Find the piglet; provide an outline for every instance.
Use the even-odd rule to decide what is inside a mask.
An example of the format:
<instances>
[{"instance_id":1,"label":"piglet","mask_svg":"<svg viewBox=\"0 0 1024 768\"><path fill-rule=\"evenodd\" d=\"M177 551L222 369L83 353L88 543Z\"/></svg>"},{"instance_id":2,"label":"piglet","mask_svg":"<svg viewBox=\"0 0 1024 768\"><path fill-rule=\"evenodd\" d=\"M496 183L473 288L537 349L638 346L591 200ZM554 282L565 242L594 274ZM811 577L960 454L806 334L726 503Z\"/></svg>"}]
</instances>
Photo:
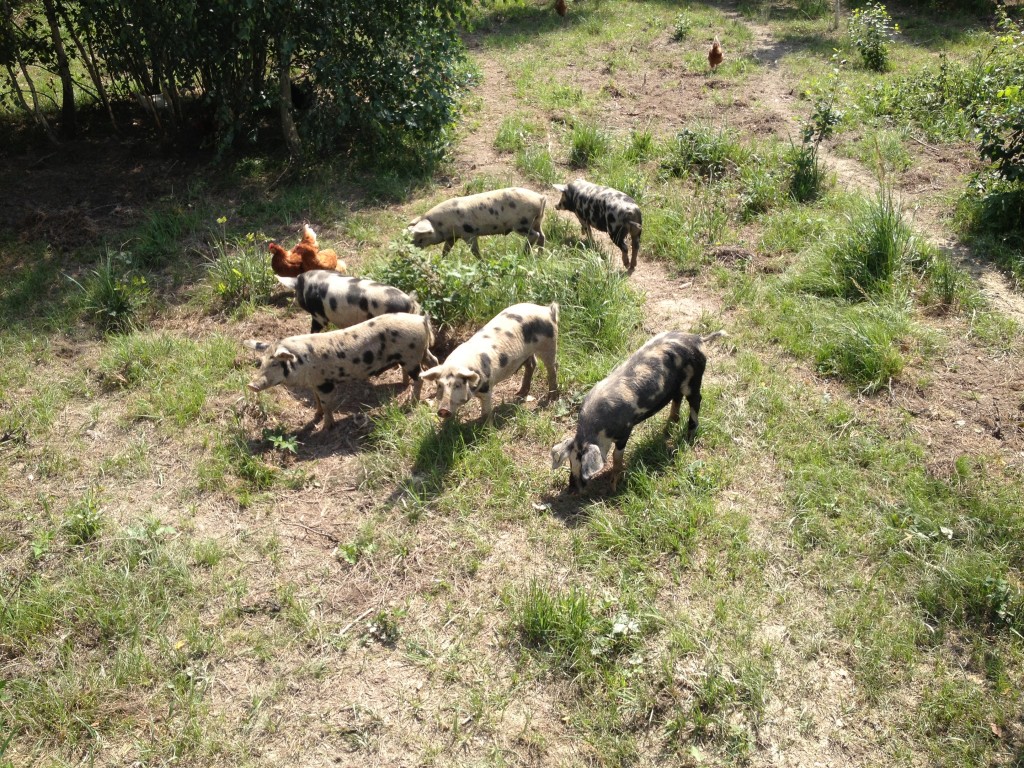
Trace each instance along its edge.
<instances>
[{"instance_id":1,"label":"piglet","mask_svg":"<svg viewBox=\"0 0 1024 768\"><path fill-rule=\"evenodd\" d=\"M723 329L703 337L674 331L662 333L654 337L592 388L581 405L576 434L551 448L552 468L556 469L568 462L570 466L570 489L583 490L587 482L603 468L609 450L614 443L612 487L613 493L624 473L623 453L631 433L636 426L671 403L668 425L678 422L681 402L685 396L689 404L688 439L692 439L697 429L701 398L700 390L707 359L701 345L728 335Z\"/></svg>"}]
</instances>

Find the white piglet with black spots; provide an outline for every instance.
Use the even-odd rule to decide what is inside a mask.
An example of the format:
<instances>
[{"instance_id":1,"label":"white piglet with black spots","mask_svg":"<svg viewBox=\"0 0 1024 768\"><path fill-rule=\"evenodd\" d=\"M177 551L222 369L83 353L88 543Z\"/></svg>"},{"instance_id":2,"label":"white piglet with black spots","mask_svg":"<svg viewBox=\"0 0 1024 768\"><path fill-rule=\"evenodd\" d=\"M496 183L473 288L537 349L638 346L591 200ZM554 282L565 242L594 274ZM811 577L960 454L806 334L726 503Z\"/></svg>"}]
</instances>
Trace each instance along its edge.
<instances>
[{"instance_id":1,"label":"white piglet with black spots","mask_svg":"<svg viewBox=\"0 0 1024 768\"><path fill-rule=\"evenodd\" d=\"M384 314L404 312L414 314L421 314L421 308L414 295L406 294L397 288L362 278L346 276L332 270L311 270L294 277L277 277L281 284L296 291L295 303L312 316L311 333L319 332L330 323L337 328L346 328Z\"/></svg>"},{"instance_id":2,"label":"white piglet with black spots","mask_svg":"<svg viewBox=\"0 0 1024 768\"><path fill-rule=\"evenodd\" d=\"M525 188L507 188L451 199L439 204L411 222L406 229L411 233L414 245L421 248L444 242L442 255L446 255L460 238L469 244L474 255L480 257L478 238L482 236L508 234L514 232L526 237L530 246L544 247L545 239L542 229L542 221L547 201L544 195Z\"/></svg>"},{"instance_id":3,"label":"white piglet with black spots","mask_svg":"<svg viewBox=\"0 0 1024 768\"><path fill-rule=\"evenodd\" d=\"M273 345L251 340L245 342L246 346L261 352L269 352L262 361L259 373L247 386L252 392L259 392L281 384L311 390L316 404L316 418L323 416L325 430L333 425L333 411L345 385L354 380L366 380L397 366L402 368L404 385L413 380L412 401L419 401L421 390L420 371L422 367L436 366L438 361L429 350L434 338L428 316L393 312L341 330L288 337Z\"/></svg>"},{"instance_id":4,"label":"white piglet with black spots","mask_svg":"<svg viewBox=\"0 0 1024 768\"><path fill-rule=\"evenodd\" d=\"M592 240L592 227L609 234L613 242L621 251L624 266L630 273L636 268L642 228L642 213L634 199L621 191L587 182L581 178L567 185L555 184L554 188L561 194L556 210L565 210L575 214L588 238ZM631 243L631 258L627 253L626 240L629 236Z\"/></svg>"},{"instance_id":5,"label":"white piglet with black spots","mask_svg":"<svg viewBox=\"0 0 1024 768\"><path fill-rule=\"evenodd\" d=\"M468 340L451 352L443 364L421 373L422 380L437 383L438 415L445 419L456 415L459 408L475 396L480 400L483 419L489 420L492 413L493 386L509 378L521 368L525 369L523 381L516 398L524 398L529 392L538 356L544 364L548 378L547 400L557 397L557 349L559 306L556 302L548 306L524 303L511 306L501 312Z\"/></svg>"},{"instance_id":6,"label":"white piglet with black spots","mask_svg":"<svg viewBox=\"0 0 1024 768\"><path fill-rule=\"evenodd\" d=\"M613 493L624 471L623 454L632 430L639 424L672 403L667 428L678 421L682 398L686 398L689 405L688 440L696 433L701 402L701 385L706 366L706 356L701 346L727 334L722 330L703 337L679 332L665 332L654 337L592 388L582 403L575 437L568 438L551 449L553 470L568 462L570 466L570 489L583 490L587 482L603 468L609 450L614 444L612 486Z\"/></svg>"}]
</instances>

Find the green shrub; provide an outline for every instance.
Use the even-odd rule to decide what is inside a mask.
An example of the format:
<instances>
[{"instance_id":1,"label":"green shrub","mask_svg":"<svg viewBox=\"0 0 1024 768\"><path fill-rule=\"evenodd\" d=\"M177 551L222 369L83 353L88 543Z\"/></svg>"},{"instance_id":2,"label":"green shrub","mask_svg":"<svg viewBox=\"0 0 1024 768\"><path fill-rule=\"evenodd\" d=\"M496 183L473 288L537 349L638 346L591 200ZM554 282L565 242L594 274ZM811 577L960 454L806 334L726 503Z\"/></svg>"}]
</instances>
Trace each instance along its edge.
<instances>
[{"instance_id":1,"label":"green shrub","mask_svg":"<svg viewBox=\"0 0 1024 768\"><path fill-rule=\"evenodd\" d=\"M235 309L244 305L250 306L267 301L278 282L270 266L270 258L262 247L263 237L250 232L243 237L229 240L222 231L216 238L213 246L214 255L207 265L208 282L213 294L224 309ZM224 219L218 219L222 226Z\"/></svg>"},{"instance_id":2,"label":"green shrub","mask_svg":"<svg viewBox=\"0 0 1024 768\"><path fill-rule=\"evenodd\" d=\"M529 178L543 184L553 184L561 175L555 165L547 146L530 145L516 153L516 168Z\"/></svg>"},{"instance_id":3,"label":"green shrub","mask_svg":"<svg viewBox=\"0 0 1024 768\"><path fill-rule=\"evenodd\" d=\"M826 170L820 161L818 151L819 143L805 141L798 146L792 145L785 158L789 170L788 193L797 203L808 203L817 200L822 194L827 177Z\"/></svg>"},{"instance_id":4,"label":"green shrub","mask_svg":"<svg viewBox=\"0 0 1024 768\"><path fill-rule=\"evenodd\" d=\"M494 143L495 149L501 152L518 152L526 148L528 139L534 136L538 133L537 127L520 116L515 115L504 118L498 130Z\"/></svg>"},{"instance_id":5,"label":"green shrub","mask_svg":"<svg viewBox=\"0 0 1024 768\"><path fill-rule=\"evenodd\" d=\"M854 210L845 229L837 233L835 238L814 251L795 280L798 286L815 294L857 300L894 292L898 287L896 278L906 272L920 256L921 244L912 234L902 215L902 211L895 202L891 188L882 188L874 200Z\"/></svg>"},{"instance_id":6,"label":"green shrub","mask_svg":"<svg viewBox=\"0 0 1024 768\"><path fill-rule=\"evenodd\" d=\"M654 156L656 152L656 146L653 134L648 128L644 130L634 130L630 133L627 145L623 153L625 158L634 162L642 162Z\"/></svg>"},{"instance_id":7,"label":"green shrub","mask_svg":"<svg viewBox=\"0 0 1024 768\"><path fill-rule=\"evenodd\" d=\"M557 593L533 580L525 589L514 591L505 597L505 601L512 614L512 627L524 645L547 655L557 667L567 674L587 676L593 675L604 665L612 663L619 656L637 648L642 637L642 627L637 619L623 611L612 617L604 616L603 606L598 606L585 590L575 587L564 593Z\"/></svg>"},{"instance_id":8,"label":"green shrub","mask_svg":"<svg viewBox=\"0 0 1024 768\"><path fill-rule=\"evenodd\" d=\"M976 110L975 121L979 130L981 156L993 164L999 176L1008 182L1024 182L1024 81L1024 27L1008 18L1005 10L1001 10L999 23L1001 33L992 60L985 71L993 87L983 91Z\"/></svg>"},{"instance_id":9,"label":"green shrub","mask_svg":"<svg viewBox=\"0 0 1024 768\"><path fill-rule=\"evenodd\" d=\"M903 322L892 322L883 309L875 306L869 306L826 329L815 353L815 362L818 372L840 378L865 392L873 392L885 386L903 370L904 362L897 340L906 329Z\"/></svg>"},{"instance_id":10,"label":"green shrub","mask_svg":"<svg viewBox=\"0 0 1024 768\"><path fill-rule=\"evenodd\" d=\"M894 23L883 4L870 2L855 10L849 25L849 33L853 43L860 53L866 67L877 72L887 71L889 65L888 43L893 35L899 33L899 25Z\"/></svg>"},{"instance_id":11,"label":"green shrub","mask_svg":"<svg viewBox=\"0 0 1024 768\"><path fill-rule=\"evenodd\" d=\"M83 498L73 504L66 513L63 528L69 543L73 546L78 546L86 544L96 539L103 526L103 516L98 497L94 490L89 490Z\"/></svg>"},{"instance_id":12,"label":"green shrub","mask_svg":"<svg viewBox=\"0 0 1024 768\"><path fill-rule=\"evenodd\" d=\"M569 164L574 168L585 168L607 153L610 145L609 135L595 123L587 122L574 125L570 138Z\"/></svg>"},{"instance_id":13,"label":"green shrub","mask_svg":"<svg viewBox=\"0 0 1024 768\"><path fill-rule=\"evenodd\" d=\"M683 129L670 144L668 153L662 162L662 169L673 176L683 176L692 171L704 178L712 181L721 178L739 168L747 159L749 152L733 137L724 130L717 130L709 126L699 126L693 129Z\"/></svg>"},{"instance_id":14,"label":"green shrub","mask_svg":"<svg viewBox=\"0 0 1024 768\"><path fill-rule=\"evenodd\" d=\"M133 272L130 266L130 256L122 253L117 254L117 265L109 251L98 269L92 270L83 287L85 295L84 310L102 331L120 333L130 331L138 327L142 312L150 300L151 290L144 276Z\"/></svg>"},{"instance_id":15,"label":"green shrub","mask_svg":"<svg viewBox=\"0 0 1024 768\"><path fill-rule=\"evenodd\" d=\"M680 42L686 39L690 34L695 23L688 13L682 12L675 17L673 24L671 37L673 41Z\"/></svg>"}]
</instances>

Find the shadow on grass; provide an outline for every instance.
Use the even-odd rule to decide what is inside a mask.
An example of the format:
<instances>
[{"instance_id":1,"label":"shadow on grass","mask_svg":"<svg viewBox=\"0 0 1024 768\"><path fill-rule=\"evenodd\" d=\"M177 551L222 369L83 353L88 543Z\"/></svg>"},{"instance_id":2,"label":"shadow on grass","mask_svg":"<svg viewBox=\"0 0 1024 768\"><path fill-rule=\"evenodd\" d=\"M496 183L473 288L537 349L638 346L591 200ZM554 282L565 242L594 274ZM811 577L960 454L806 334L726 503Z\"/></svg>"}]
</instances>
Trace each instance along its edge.
<instances>
[{"instance_id":1,"label":"shadow on grass","mask_svg":"<svg viewBox=\"0 0 1024 768\"><path fill-rule=\"evenodd\" d=\"M421 502L429 501L443 494L447 487L447 480L464 455L483 437L492 430L498 430L513 420L519 405L513 402L497 405L493 412L493 421L490 425L481 418L471 421L460 421L455 417L442 422L419 444L410 474L405 480L401 481L385 502L389 505L396 503L403 495L409 494Z\"/></svg>"},{"instance_id":2,"label":"shadow on grass","mask_svg":"<svg viewBox=\"0 0 1024 768\"><path fill-rule=\"evenodd\" d=\"M633 478L642 475L656 478L665 475L666 469L673 466L676 454L684 447L692 447L692 442L683 438L680 430L686 429L684 425L674 426L667 438L661 429L652 431L628 450L626 456L626 473L615 491L612 490L611 456L598 476L588 483L583 493L574 492L566 484L559 493L541 496L541 502L549 506L551 514L571 529L586 522L588 509L605 501L620 499L628 493L642 492ZM568 478L568 474L563 468L561 477Z\"/></svg>"}]
</instances>

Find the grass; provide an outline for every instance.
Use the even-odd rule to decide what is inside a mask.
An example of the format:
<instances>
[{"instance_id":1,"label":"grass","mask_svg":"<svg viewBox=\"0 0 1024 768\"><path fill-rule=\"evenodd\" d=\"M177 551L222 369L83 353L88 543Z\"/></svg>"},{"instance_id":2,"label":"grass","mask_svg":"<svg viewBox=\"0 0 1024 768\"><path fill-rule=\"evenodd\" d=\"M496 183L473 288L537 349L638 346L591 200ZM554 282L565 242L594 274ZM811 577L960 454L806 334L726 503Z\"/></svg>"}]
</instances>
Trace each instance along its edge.
<instances>
[{"instance_id":1,"label":"grass","mask_svg":"<svg viewBox=\"0 0 1024 768\"><path fill-rule=\"evenodd\" d=\"M767 760L766 738L825 763L822 743L855 745L864 764L1010 765L1016 757L1024 649L1019 394L1011 389L1022 328L991 299L957 257L924 243L893 195L850 195L783 134L761 137L751 28L705 3L572 2L567 18L521 0L502 0L470 11L472 49L499 78L510 76L495 125L474 125L495 104L469 105L463 122L496 137L485 168L456 149L432 181L381 159L377 168L331 166L293 179L276 163L239 158L224 190L182 188L109 240L124 246L64 253L4 234L0 393L0 764L263 765L270 755L344 754L371 763L393 742L419 762L746 765ZM388 392L331 432L302 428L310 413L281 389L254 397L243 392L252 362L240 339L292 334L297 317L267 300L272 279L259 233L295 232L304 220L321 222L352 255L352 270L418 292L447 350L513 301L561 302L559 401L511 403L499 389L493 425L472 418L440 426L429 404L411 407ZM552 473L547 450L574 430L577 408L592 385L652 334L669 327L731 333L708 349L700 427L692 442L661 413L636 427L625 449L626 476L614 495L603 474L584 497L565 494L565 471ZM932 144L960 135L951 110L924 109L928 89L952 100L988 37L905 11L887 76L840 68L835 147L896 181L914 135ZM640 268L628 278L604 234L591 247L574 218L547 209L545 248L527 253L522 236L484 237L479 261L466 248L414 250L400 234L411 213L454 195L521 183L541 189L579 174L634 196L645 213ZM797 93L833 70L832 48L851 53L819 2L740 3L782 43L779 77ZM985 190L961 201L956 224L976 255L1015 273L1014 192L978 177ZM149 294L125 326L104 334L67 274L86 287L101 267L114 287L144 275ZM660 89L699 90L708 113L666 115L658 109ZM712 32L723 37L728 63L709 76L704 55ZM698 320L664 309L677 294L709 308ZM935 80L939 49L949 54L945 90ZM680 12L690 25L683 40L672 39Z\"/></svg>"}]
</instances>

